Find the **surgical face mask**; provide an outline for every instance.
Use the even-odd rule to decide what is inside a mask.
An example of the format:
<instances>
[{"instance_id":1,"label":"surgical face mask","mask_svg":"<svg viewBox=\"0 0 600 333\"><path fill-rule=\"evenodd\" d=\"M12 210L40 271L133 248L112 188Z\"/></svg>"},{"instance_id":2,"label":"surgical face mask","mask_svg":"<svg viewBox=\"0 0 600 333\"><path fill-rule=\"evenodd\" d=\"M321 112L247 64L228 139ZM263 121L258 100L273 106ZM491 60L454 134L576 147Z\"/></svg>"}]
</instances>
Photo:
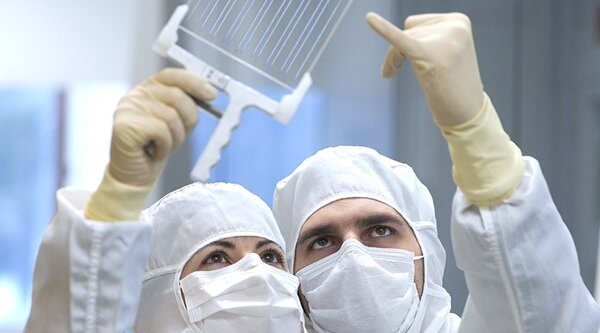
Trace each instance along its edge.
<instances>
[{"instance_id":1,"label":"surgical face mask","mask_svg":"<svg viewBox=\"0 0 600 333\"><path fill-rule=\"evenodd\" d=\"M402 333L407 332L413 322L419 306L419 298L414 279L414 261L421 258L406 250L383 248L370 248L353 239L346 240L337 252L300 270L297 274L300 280L302 294L306 297L309 307L309 316L316 332L338 332L342 333L353 332L385 333L398 332Z\"/></svg>"},{"instance_id":2,"label":"surgical face mask","mask_svg":"<svg viewBox=\"0 0 600 333\"><path fill-rule=\"evenodd\" d=\"M195 323L201 332L212 333L225 332L229 333L242 332L265 332L269 333L292 332L304 332L304 322L301 308L297 295L298 279L293 275L264 263L257 254L253 253L245 256L235 264L224 268L212 271L198 271L190 274L179 282L184 295L188 314L190 322Z\"/></svg>"}]
</instances>

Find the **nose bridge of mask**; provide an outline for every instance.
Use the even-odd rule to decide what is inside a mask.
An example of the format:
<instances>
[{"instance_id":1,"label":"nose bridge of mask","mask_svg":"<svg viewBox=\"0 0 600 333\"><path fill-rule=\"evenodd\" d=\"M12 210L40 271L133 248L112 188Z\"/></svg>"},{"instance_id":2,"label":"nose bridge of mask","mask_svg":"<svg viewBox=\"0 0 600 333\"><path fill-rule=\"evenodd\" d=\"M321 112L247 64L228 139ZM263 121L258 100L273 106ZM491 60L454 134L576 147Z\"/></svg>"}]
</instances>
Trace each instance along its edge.
<instances>
[{"instance_id":1,"label":"nose bridge of mask","mask_svg":"<svg viewBox=\"0 0 600 333\"><path fill-rule=\"evenodd\" d=\"M239 260L231 265L221 268L215 270L207 271L196 271L187 276L180 281L180 285L184 286L183 285L188 277L191 275L195 276L197 282L209 281L228 274L234 272L246 271L251 269L263 263L258 254L254 253L250 253L245 255Z\"/></svg>"},{"instance_id":2,"label":"nose bridge of mask","mask_svg":"<svg viewBox=\"0 0 600 333\"><path fill-rule=\"evenodd\" d=\"M235 263L227 267L208 272L208 274L214 273L217 277L218 276L237 271L246 271L263 264L262 260L257 253L247 253L239 260Z\"/></svg>"}]
</instances>

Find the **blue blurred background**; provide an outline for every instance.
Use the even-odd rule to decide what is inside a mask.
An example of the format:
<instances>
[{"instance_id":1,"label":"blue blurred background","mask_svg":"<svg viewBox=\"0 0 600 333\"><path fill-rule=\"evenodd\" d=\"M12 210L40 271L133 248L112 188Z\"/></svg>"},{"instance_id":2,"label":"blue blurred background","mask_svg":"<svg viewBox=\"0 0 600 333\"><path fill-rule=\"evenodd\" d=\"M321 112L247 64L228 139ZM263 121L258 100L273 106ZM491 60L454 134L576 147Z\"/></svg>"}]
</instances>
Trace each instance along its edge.
<instances>
[{"instance_id":1,"label":"blue blurred background","mask_svg":"<svg viewBox=\"0 0 600 333\"><path fill-rule=\"evenodd\" d=\"M378 73L387 45L370 31L364 21L365 12L376 11L400 26L410 13L461 11L471 16L483 82L496 107L506 129L527 155L535 156L540 161L555 200L570 229L578 249L582 275L590 290L595 291L600 213L600 130L600 2L596 0L506 0L426 0L416 1L380 0L354 2L313 72L313 86L291 122L285 127L257 110L247 110L219 164L213 171L213 180L240 183L270 203L274 185L306 157L326 146L351 144L371 146L392 157L410 164L431 191L436 203L439 232L448 254L445 284L452 295L454 312L461 313L467 293L462 273L457 269L452 256L449 226L450 203L454 190L450 171L451 165L445 143L432 121L410 66L404 66L396 78L384 81ZM1 0L0 11L0 332L20 332L29 312L32 272L41 236L55 209L54 193L62 185L95 189L107 163L112 115L117 101L126 91L162 67L173 66L152 52L151 44L175 7L184 1L148 0L125 1L111 0L82 2L71 0L31 1ZM189 182L189 171L217 122L204 112L192 138L174 155L148 203Z\"/></svg>"}]
</instances>

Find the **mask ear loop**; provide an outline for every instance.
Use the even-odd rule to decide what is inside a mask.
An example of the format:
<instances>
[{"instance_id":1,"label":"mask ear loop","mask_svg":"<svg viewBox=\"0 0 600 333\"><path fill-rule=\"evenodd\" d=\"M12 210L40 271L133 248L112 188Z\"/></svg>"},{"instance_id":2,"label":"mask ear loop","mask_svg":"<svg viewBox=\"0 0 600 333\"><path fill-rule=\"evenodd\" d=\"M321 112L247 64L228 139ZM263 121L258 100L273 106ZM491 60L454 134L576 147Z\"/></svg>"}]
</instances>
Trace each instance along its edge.
<instances>
[{"instance_id":1,"label":"mask ear loop","mask_svg":"<svg viewBox=\"0 0 600 333\"><path fill-rule=\"evenodd\" d=\"M180 283L181 275L186 264L195 254L207 245L211 243L215 237L215 235L197 244L184 256L180 262L176 271L173 278L173 286L172 290L176 299L179 308L180 314L183 318L188 328L196 332L198 328L195 323L191 322L187 311L187 307L185 303L185 296L181 287Z\"/></svg>"},{"instance_id":2,"label":"mask ear loop","mask_svg":"<svg viewBox=\"0 0 600 333\"><path fill-rule=\"evenodd\" d=\"M182 316L188 328L195 330L195 324L190 321L185 302L185 297L182 289L180 285L180 278L183 268L183 267L189 258L185 260L184 259L183 264L178 265L181 266L177 270L174 275L173 282L173 287L172 289L175 295L176 301L179 308L180 315Z\"/></svg>"}]
</instances>

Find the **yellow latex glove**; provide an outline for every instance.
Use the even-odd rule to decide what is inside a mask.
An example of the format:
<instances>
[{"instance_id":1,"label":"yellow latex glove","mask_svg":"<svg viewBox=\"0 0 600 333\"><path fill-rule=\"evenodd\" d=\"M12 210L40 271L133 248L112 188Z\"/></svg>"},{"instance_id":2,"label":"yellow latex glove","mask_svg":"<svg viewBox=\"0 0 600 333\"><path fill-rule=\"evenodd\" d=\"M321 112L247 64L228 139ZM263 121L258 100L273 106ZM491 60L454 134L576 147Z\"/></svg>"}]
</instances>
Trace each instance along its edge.
<instances>
[{"instance_id":1,"label":"yellow latex glove","mask_svg":"<svg viewBox=\"0 0 600 333\"><path fill-rule=\"evenodd\" d=\"M495 204L509 196L521 180L523 172L521 152L504 131L494 108L484 91L479 72L471 28L471 22L467 16L460 13L438 14L426 14L411 16L406 19L403 31L375 13L368 13L366 17L368 25L391 44L382 66L382 75L389 78L395 75L401 66L405 57L409 59L426 98L427 103L435 121L448 141L450 154L453 161L453 177L457 185L472 202L480 206Z\"/></svg>"},{"instance_id":2,"label":"yellow latex glove","mask_svg":"<svg viewBox=\"0 0 600 333\"><path fill-rule=\"evenodd\" d=\"M382 67L382 76L389 78L396 74L405 57L410 60L414 71L425 94L429 108L437 124L444 126L452 126L462 124L472 119L479 111L483 102L483 86L481 81L472 37L470 20L463 14L456 13L446 14L426 14L411 16L406 19L404 31L398 28L375 13L369 13L366 20L372 28L391 44Z\"/></svg>"},{"instance_id":3,"label":"yellow latex glove","mask_svg":"<svg viewBox=\"0 0 600 333\"><path fill-rule=\"evenodd\" d=\"M103 179L97 190L93 194L85 209L85 218L101 221L138 220L145 200L165 166L171 153L181 145L198 121L198 108L193 99L208 101L216 97L217 92L208 82L192 73L181 69L164 69L136 87L121 99L115 112L110 152L110 160Z\"/></svg>"},{"instance_id":4,"label":"yellow latex glove","mask_svg":"<svg viewBox=\"0 0 600 333\"><path fill-rule=\"evenodd\" d=\"M499 203L510 196L523 178L524 168L522 156L520 149L510 138L503 129L499 118L488 96L484 94L484 104L480 112L471 120L466 123L455 126L440 126L443 135L448 143L449 152L453 162L452 174L455 182L470 201L479 206L487 206Z\"/></svg>"}]
</instances>

